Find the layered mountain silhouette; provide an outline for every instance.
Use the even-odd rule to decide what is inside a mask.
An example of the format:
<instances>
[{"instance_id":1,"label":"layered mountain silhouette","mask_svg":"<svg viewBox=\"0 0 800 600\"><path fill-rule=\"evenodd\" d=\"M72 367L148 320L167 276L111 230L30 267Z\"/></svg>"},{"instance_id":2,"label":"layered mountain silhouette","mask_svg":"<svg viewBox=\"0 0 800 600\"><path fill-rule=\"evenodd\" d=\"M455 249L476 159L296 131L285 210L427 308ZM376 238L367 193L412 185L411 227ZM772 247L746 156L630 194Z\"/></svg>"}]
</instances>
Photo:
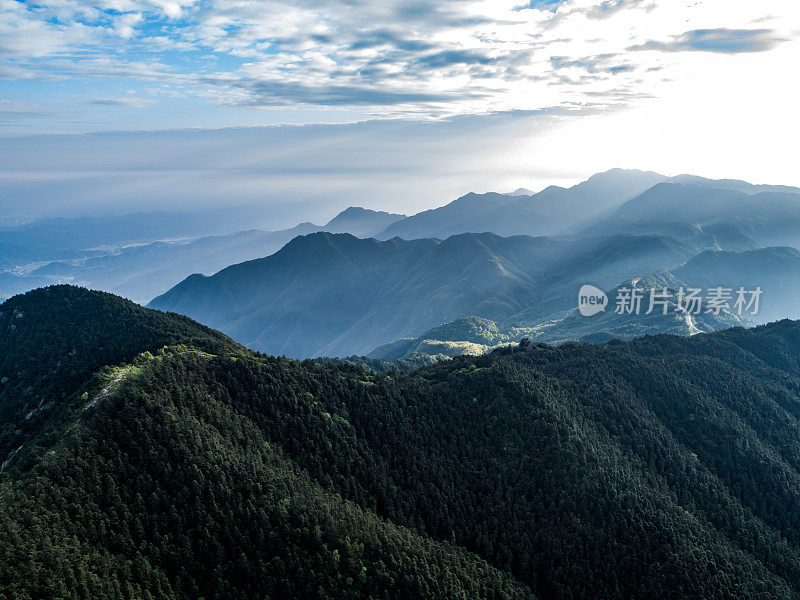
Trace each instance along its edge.
<instances>
[{"instance_id":1,"label":"layered mountain silhouette","mask_svg":"<svg viewBox=\"0 0 800 600\"><path fill-rule=\"evenodd\" d=\"M112 292L144 304L183 280L187 275L198 272L212 274L229 265L266 256L273 253L295 237L318 231L347 232L360 237L370 237L404 216L354 207L350 207L322 226L311 223L302 223L290 229L274 231L248 230L226 235L209 236L181 241L162 241L132 245L111 251L89 248L99 241L126 243L132 240L157 238L166 231L174 231L171 216L162 223L158 214L144 213L114 220L125 224L125 230L119 225L106 232L103 220L77 220L64 219L30 226L20 230L0 231L0 247L14 239L25 239L36 248L18 248L22 255L14 259L24 265L31 264L30 268L0 271L0 290L9 295L56 283L71 283ZM55 257L68 260L54 260L41 265L42 259ZM183 224L183 233L193 231L191 224ZM63 242L54 243L54 236Z\"/></svg>"},{"instance_id":2,"label":"layered mountain silhouette","mask_svg":"<svg viewBox=\"0 0 800 600\"><path fill-rule=\"evenodd\" d=\"M661 236L617 236L571 240L517 236L505 238L492 234L461 234L442 241L434 239L378 241L351 236L319 233L296 238L271 257L232 266L211 277L193 275L149 305L154 308L179 312L224 331L247 346L271 353L293 356L342 356L365 353L377 346L395 339L419 335L434 326L468 315L503 321L537 322L574 307L578 288L588 280L607 285L682 262L697 253L699 248Z\"/></svg>"},{"instance_id":3,"label":"layered mountain silhouette","mask_svg":"<svg viewBox=\"0 0 800 600\"><path fill-rule=\"evenodd\" d=\"M604 214L667 178L657 173L616 169L595 175L584 182L567 189L553 186L535 194L527 195L516 192L512 194L468 194L442 207L422 212L394 223L377 237L384 240L396 236L408 239L428 237L445 238L455 234L467 232L491 232L501 235L555 235L574 232Z\"/></svg>"},{"instance_id":4,"label":"layered mountain silhouette","mask_svg":"<svg viewBox=\"0 0 800 600\"><path fill-rule=\"evenodd\" d=\"M622 232L654 233L687 239L697 236L713 236L723 249L746 249L758 246L797 245L800 240L800 190L789 193L784 187L737 185L737 189L716 186L717 182L706 180L700 185L695 177L691 185L670 183L659 184L621 206L610 216L587 228L583 234L595 235ZM731 186L730 182L723 182L722 186Z\"/></svg>"},{"instance_id":5,"label":"layered mountain silhouette","mask_svg":"<svg viewBox=\"0 0 800 600\"><path fill-rule=\"evenodd\" d=\"M40 220L11 227L0 227L0 269L7 269L30 263L68 259L78 259L101 255L109 249L163 240L223 234L241 229L243 225L261 226L266 217L251 209L237 210L212 210L193 212L150 211L113 216L101 216L59 217Z\"/></svg>"},{"instance_id":6,"label":"layered mountain silhouette","mask_svg":"<svg viewBox=\"0 0 800 600\"><path fill-rule=\"evenodd\" d=\"M489 319L501 330L495 344L524 331L537 340L556 342L572 339L592 341L661 331L691 333L735 324L736 320L704 317L690 323L679 318L628 323L607 314L588 322L573 315L577 290L587 282L609 291L634 279L672 287L761 286L764 291L760 321L796 315L793 302L798 279L791 248L800 244L800 189L752 184L735 180L713 180L687 175L670 178L655 173L613 169L570 188L551 187L537 193L469 194L445 206L408 217L353 206L321 226L305 222L292 229L270 232L256 230L189 240L148 243L119 248L81 247L79 231L90 225L56 220L0 233L0 240L13 254L36 239L64 254L62 261L33 255L0 273L0 293L8 295L54 282L68 282L113 291L143 303L158 295L152 306L187 314L234 336L238 341L266 351L298 357L361 354L397 340L427 340L449 357L462 348L474 350L469 341L425 337L430 329L466 317ZM131 223L157 221L158 215L144 214L109 223L106 232L86 237L86 241L120 243L119 235L130 235ZM381 240L358 240L335 236L301 237L325 231ZM176 231L173 218L150 232Z\"/></svg>"},{"instance_id":7,"label":"layered mountain silhouette","mask_svg":"<svg viewBox=\"0 0 800 600\"><path fill-rule=\"evenodd\" d=\"M0 307L0 597L27 600L46 598L430 598L448 599L647 598L791 599L800 596L800 323L786 320L749 330L733 329L690 338L664 335L599 345L514 343L482 356L464 356L416 370L379 373L347 362L295 361L257 354L186 318L148 310L108 294L59 285L12 298ZM484 322L471 322L476 343L495 335ZM312 241L329 244L333 236L315 235Z\"/></svg>"},{"instance_id":8,"label":"layered mountain silhouette","mask_svg":"<svg viewBox=\"0 0 800 600\"><path fill-rule=\"evenodd\" d=\"M785 318L800 318L800 252L795 248L777 247L738 252L708 250L701 253L679 266L645 278L643 285L665 286L674 289L694 287L708 289L714 287L721 287L731 290L734 297L737 289L752 290L760 288L762 292L759 301L758 313L748 318L757 322L764 323Z\"/></svg>"},{"instance_id":9,"label":"layered mountain silhouette","mask_svg":"<svg viewBox=\"0 0 800 600\"><path fill-rule=\"evenodd\" d=\"M325 224L320 230L335 233L349 233L357 237L373 237L379 234L394 223L408 218L404 215L372 210L359 207L349 207Z\"/></svg>"}]
</instances>

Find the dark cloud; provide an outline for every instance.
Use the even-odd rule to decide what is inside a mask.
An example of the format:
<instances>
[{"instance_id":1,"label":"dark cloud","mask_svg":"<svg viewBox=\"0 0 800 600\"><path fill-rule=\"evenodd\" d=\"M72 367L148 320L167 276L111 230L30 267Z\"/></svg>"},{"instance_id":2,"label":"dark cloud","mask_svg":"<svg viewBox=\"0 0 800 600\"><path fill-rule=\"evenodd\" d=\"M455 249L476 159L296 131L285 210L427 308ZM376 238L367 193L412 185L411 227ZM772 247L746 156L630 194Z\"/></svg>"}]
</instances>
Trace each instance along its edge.
<instances>
[{"instance_id":1,"label":"dark cloud","mask_svg":"<svg viewBox=\"0 0 800 600\"><path fill-rule=\"evenodd\" d=\"M550 57L550 62L554 70L558 70L568 68L577 68L585 70L588 74L595 74L608 73L615 74L634 71L635 67L629 64L610 64L619 58L617 54L602 54L595 56L575 59L575 58L559 56Z\"/></svg>"},{"instance_id":2,"label":"dark cloud","mask_svg":"<svg viewBox=\"0 0 800 600\"><path fill-rule=\"evenodd\" d=\"M617 74L621 73L634 71L636 68L631 65L619 65L617 66L610 67L606 70L612 74Z\"/></svg>"},{"instance_id":3,"label":"dark cloud","mask_svg":"<svg viewBox=\"0 0 800 600\"><path fill-rule=\"evenodd\" d=\"M430 68L441 68L453 65L488 65L498 60L474 50L445 50L435 53L420 57L415 62L420 65Z\"/></svg>"},{"instance_id":4,"label":"dark cloud","mask_svg":"<svg viewBox=\"0 0 800 600\"><path fill-rule=\"evenodd\" d=\"M139 107L149 105L150 101L144 98L128 97L122 97L120 98L101 98L90 100L89 104L101 106L133 107Z\"/></svg>"},{"instance_id":5,"label":"dark cloud","mask_svg":"<svg viewBox=\"0 0 800 600\"><path fill-rule=\"evenodd\" d=\"M643 4L643 0L606 0L598 5L582 11L590 18L597 19L602 19L609 18L617 12L621 10L629 9Z\"/></svg>"},{"instance_id":6,"label":"dark cloud","mask_svg":"<svg viewBox=\"0 0 800 600\"><path fill-rule=\"evenodd\" d=\"M390 31L385 30L371 31L359 39L350 44L349 50L354 51L358 50L378 48L384 46L389 46L403 51L410 52L431 50L434 46L428 42L422 40L410 39L406 39Z\"/></svg>"},{"instance_id":7,"label":"dark cloud","mask_svg":"<svg viewBox=\"0 0 800 600\"><path fill-rule=\"evenodd\" d=\"M667 52L696 51L734 54L738 53L757 52L769 50L783 40L771 29L721 29L702 29L689 31L675 37L670 42L651 41L627 48L632 51L645 50L653 50Z\"/></svg>"},{"instance_id":8,"label":"dark cloud","mask_svg":"<svg viewBox=\"0 0 800 600\"><path fill-rule=\"evenodd\" d=\"M474 16L466 16L458 9L464 6L463 2L448 0L422 1L418 0L414 2L400 2L394 11L396 20L401 23L411 23L431 25L437 28L453 28L472 27L489 23L497 22L486 17Z\"/></svg>"},{"instance_id":9,"label":"dark cloud","mask_svg":"<svg viewBox=\"0 0 800 600\"><path fill-rule=\"evenodd\" d=\"M393 106L402 105L452 102L454 98L453 94L439 94L411 91L395 91L377 87L369 87L354 85L307 85L285 81L268 81L252 78L218 81L208 76L201 81L214 85L220 84L234 87L248 91L251 97L234 103L240 106L266 106L307 105L340 107L351 106Z\"/></svg>"},{"instance_id":10,"label":"dark cloud","mask_svg":"<svg viewBox=\"0 0 800 600\"><path fill-rule=\"evenodd\" d=\"M333 44L336 40L332 36L325 34L311 34L308 39L317 43L324 44Z\"/></svg>"}]
</instances>

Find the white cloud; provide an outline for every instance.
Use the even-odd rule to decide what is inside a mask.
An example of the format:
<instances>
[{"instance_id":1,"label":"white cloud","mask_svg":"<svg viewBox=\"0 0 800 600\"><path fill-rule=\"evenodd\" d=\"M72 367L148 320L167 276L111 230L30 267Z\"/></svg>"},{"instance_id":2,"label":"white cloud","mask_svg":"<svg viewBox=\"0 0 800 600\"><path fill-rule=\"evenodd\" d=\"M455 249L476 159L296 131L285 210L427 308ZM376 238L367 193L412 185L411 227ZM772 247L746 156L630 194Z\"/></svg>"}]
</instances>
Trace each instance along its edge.
<instances>
[{"instance_id":1,"label":"white cloud","mask_svg":"<svg viewBox=\"0 0 800 600\"><path fill-rule=\"evenodd\" d=\"M140 13L126 13L113 17L114 33L123 38L130 38L136 35L135 27L142 22L143 18Z\"/></svg>"},{"instance_id":2,"label":"white cloud","mask_svg":"<svg viewBox=\"0 0 800 600\"><path fill-rule=\"evenodd\" d=\"M185 92L208 96L207 89L218 87L225 102L235 101L246 107L304 106L357 107L368 117L411 115L425 117L586 105L614 107L657 93L663 83L693 69L693 58L675 50L698 50L725 56L745 52L765 54L797 36L792 28L800 12L794 0L767 0L759 3L720 1L567 0L554 9L520 8L519 0L389 2L313 0L209 0L201 4L190 0L51 0L28 10L13 0L1 0L0 53L35 70L29 59L57 56L78 63L87 60L121 61L120 56L150 54L146 62L175 62L183 76L177 85L194 76L197 83ZM210 75L207 67L182 61L181 55L191 49L246 61ZM119 45L109 47L108 36L123 38ZM54 67L48 61L39 68L51 75ZM127 59L123 70L135 79ZM78 73L82 68L74 65L64 70Z\"/></svg>"},{"instance_id":3,"label":"white cloud","mask_svg":"<svg viewBox=\"0 0 800 600\"><path fill-rule=\"evenodd\" d=\"M36 5L0 0L0 75L7 98L0 107L0 124L18 131L54 130L60 122L73 129L193 126L213 127L231 123L335 121L399 117L424 121L483 114L490 124L496 113L547 115L547 128L535 117L531 126L502 127L509 150L491 149L492 159L467 160L475 175L457 174L475 188L483 177L487 187L535 187L543 177L525 175L533 166L560 177L576 178L607 167L626 166L794 183L798 152L792 145L799 135L793 73L800 60L800 4L795 0L568 0L559 4L513 0L385 0L203 0L43 0ZM32 80L53 83L31 95L23 84ZM450 146L437 146L442 153L460 157L459 139ZM485 155L478 130L466 143L476 144L474 155ZM454 169L426 154L432 168ZM388 138L380 137L370 150L377 153ZM127 97L118 90L138 86L138 92ZM352 193L356 176L342 187ZM386 188L387 197L403 196ZM394 161L402 154L387 150ZM454 194L436 195L444 202ZM308 160L326 162L317 154Z\"/></svg>"}]
</instances>

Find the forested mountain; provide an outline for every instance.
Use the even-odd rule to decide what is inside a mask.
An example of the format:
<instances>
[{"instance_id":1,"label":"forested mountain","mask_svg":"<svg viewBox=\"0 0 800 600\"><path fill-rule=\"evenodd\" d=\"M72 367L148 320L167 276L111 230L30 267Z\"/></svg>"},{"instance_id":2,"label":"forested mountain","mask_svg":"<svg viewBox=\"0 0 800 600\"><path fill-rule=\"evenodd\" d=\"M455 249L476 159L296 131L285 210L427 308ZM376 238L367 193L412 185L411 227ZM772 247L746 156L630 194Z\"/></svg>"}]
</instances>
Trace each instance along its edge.
<instances>
[{"instance_id":1,"label":"forested mountain","mask_svg":"<svg viewBox=\"0 0 800 600\"><path fill-rule=\"evenodd\" d=\"M255 354L186 319L145 310L108 295L59 286L16 297L0 306L1 390L3 427L32 423L2 460L0 483L0 597L14 600L69 598L549 598L800 598L800 323L785 321L749 330L736 329L689 338L662 336L596 346L516 344L479 357L463 357L416 370L376 373L348 364L291 361ZM27 411L44 396L50 405L26 420Z\"/></svg>"},{"instance_id":2,"label":"forested mountain","mask_svg":"<svg viewBox=\"0 0 800 600\"><path fill-rule=\"evenodd\" d=\"M199 349L218 352L222 347L233 349L239 346L225 336L181 316L160 314L106 293L87 290L70 286L53 286L10 298L0 306L0 441L0 455L6 456L61 408L60 400L76 389L104 365L125 362L148 350L186 342Z\"/></svg>"},{"instance_id":3,"label":"forested mountain","mask_svg":"<svg viewBox=\"0 0 800 600\"><path fill-rule=\"evenodd\" d=\"M457 234L469 232L492 232L502 236L519 235L543 236L574 232L582 227L667 178L656 173L630 170L615 169L604 173L596 174L587 180L568 189L554 186L530 195L489 193L485 194L470 193L442 207L421 212L392 224L377 237L384 240L397 236L407 239L434 237L442 239Z\"/></svg>"},{"instance_id":4,"label":"forested mountain","mask_svg":"<svg viewBox=\"0 0 800 600\"><path fill-rule=\"evenodd\" d=\"M229 267L211 277L192 276L150 304L154 308L182 313L225 332L245 345L273 354L301 357L362 355L379 345L404 337L415 337L440 324L469 315L495 320L534 322L575 306L577 289L588 280L609 286L633 276L679 263L699 251L697 247L660 236L617 236L571 240L517 236L504 238L491 234L463 234L443 240L425 239L408 241L397 238L382 242L345 235L320 233L296 238L273 256Z\"/></svg>"},{"instance_id":5,"label":"forested mountain","mask_svg":"<svg viewBox=\"0 0 800 600\"><path fill-rule=\"evenodd\" d=\"M0 599L39 600L62 598L238 598L359 597L533 598L529 588L462 547L390 521L323 482L266 431L249 400L229 393L266 393L280 404L298 394L322 440L349 444L343 418L310 399L314 377L334 375L337 370L260 357L247 352L223 336L182 318L149 311L114 296L61 286L14 297L0 307L0 344L2 349L0 400L3 430L26 426L30 431L1 452L0 487ZM344 368L341 392L368 379L368 374ZM279 428L301 424L291 412L273 422ZM218 368L229 370L233 387L227 388ZM299 387L280 380L285 376L304 378ZM41 397L46 401L32 417L27 412ZM114 367L123 357L131 363ZM309 446L308 459L318 452Z\"/></svg>"},{"instance_id":6,"label":"forested mountain","mask_svg":"<svg viewBox=\"0 0 800 600\"><path fill-rule=\"evenodd\" d=\"M497 346L512 342L512 333L522 333L514 329L507 331L492 320L472 316L462 317L435 327L416 338L406 338L390 342L377 347L368 354L368 358L391 361L412 360L423 357L431 357L433 361L463 355L477 355L482 354Z\"/></svg>"}]
</instances>

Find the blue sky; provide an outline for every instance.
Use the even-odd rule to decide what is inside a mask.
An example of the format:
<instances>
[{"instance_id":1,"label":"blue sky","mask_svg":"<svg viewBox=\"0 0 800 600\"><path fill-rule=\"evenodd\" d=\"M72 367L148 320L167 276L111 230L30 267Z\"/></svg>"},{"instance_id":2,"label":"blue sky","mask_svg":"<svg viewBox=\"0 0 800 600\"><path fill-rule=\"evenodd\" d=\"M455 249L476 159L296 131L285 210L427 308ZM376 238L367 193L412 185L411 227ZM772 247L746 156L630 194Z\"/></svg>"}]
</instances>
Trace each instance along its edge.
<instances>
[{"instance_id":1,"label":"blue sky","mask_svg":"<svg viewBox=\"0 0 800 600\"><path fill-rule=\"evenodd\" d=\"M746 10L730 9L738 2L659 2L655 0L494 1L441 0L409 1L253 0L46 0L35 2L0 0L0 123L6 132L81 131L348 121L373 118L443 119L454 115L560 108L574 110L613 108L635 102L677 75L673 66L687 63L673 55L696 52L730 55L769 51L795 37L787 2L741 3Z\"/></svg>"},{"instance_id":2,"label":"blue sky","mask_svg":"<svg viewBox=\"0 0 800 600\"><path fill-rule=\"evenodd\" d=\"M438 122L452 122L461 144L448 150L468 163L472 150L463 146L462 127L478 146L483 125L525 114L524 136L508 131L503 156L514 169L477 172L470 179L492 185L543 185L553 180L580 179L610 162L666 171L681 170L800 183L788 165L798 156L786 139L796 136L792 88L799 51L800 9L796 0L765 0L759 3L725 0L419 0L415 1L317 0L0 0L0 137L10 154L18 139L33 135L290 125L338 124L344 129L364 120L427 124L433 140ZM19 194L21 172L55 174L43 162L0 168L0 192ZM198 160L195 169L215 168L210 158ZM378 154L384 145L378 133L371 141ZM41 140L42 149L30 156L47 157L48 146ZM602 157L581 150L601 147L605 143ZM123 165L127 158L122 147L116 160ZM90 146L74 142L85 150L89 168ZM742 155L757 147L759 156Z\"/></svg>"}]
</instances>

